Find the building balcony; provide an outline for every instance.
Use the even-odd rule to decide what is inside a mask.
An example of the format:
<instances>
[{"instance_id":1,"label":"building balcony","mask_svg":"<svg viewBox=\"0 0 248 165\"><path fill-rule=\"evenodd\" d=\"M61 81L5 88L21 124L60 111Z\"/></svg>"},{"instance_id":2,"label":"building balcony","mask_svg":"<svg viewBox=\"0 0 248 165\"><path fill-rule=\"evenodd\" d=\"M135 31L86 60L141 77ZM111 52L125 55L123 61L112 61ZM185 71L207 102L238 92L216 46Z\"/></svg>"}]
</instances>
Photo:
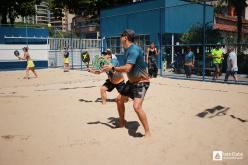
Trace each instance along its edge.
<instances>
[{"instance_id":1,"label":"building balcony","mask_svg":"<svg viewBox=\"0 0 248 165\"><path fill-rule=\"evenodd\" d=\"M215 14L215 18L214 29L218 29L218 30L230 32L237 32L237 25L236 27L237 21L237 17L235 16L226 16L218 14ZM243 19L242 22L242 27L243 27L242 29L243 33L248 33L248 20Z\"/></svg>"}]
</instances>

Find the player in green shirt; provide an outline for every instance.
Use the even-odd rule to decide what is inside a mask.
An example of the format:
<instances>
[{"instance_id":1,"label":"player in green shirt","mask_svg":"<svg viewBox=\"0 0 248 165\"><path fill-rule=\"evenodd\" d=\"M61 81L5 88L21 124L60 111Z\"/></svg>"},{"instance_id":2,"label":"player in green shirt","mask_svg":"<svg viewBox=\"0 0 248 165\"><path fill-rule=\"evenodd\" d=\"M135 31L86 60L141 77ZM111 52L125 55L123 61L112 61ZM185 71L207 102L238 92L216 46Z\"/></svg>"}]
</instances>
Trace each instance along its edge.
<instances>
[{"instance_id":1,"label":"player in green shirt","mask_svg":"<svg viewBox=\"0 0 248 165\"><path fill-rule=\"evenodd\" d=\"M213 79L214 80L218 79L221 73L222 64L223 52L220 46L218 45L217 47L211 50L211 55L213 62L215 70L214 72Z\"/></svg>"}]
</instances>

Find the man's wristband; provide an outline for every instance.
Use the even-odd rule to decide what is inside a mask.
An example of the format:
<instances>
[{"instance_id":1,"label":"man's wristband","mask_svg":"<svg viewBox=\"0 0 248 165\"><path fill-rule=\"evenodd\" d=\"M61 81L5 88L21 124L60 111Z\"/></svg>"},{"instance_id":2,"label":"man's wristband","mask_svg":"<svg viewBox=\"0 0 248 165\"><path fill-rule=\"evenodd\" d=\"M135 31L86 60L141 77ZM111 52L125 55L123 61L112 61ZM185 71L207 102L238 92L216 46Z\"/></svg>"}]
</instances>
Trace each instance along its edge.
<instances>
[{"instance_id":1,"label":"man's wristband","mask_svg":"<svg viewBox=\"0 0 248 165\"><path fill-rule=\"evenodd\" d=\"M115 67L113 65L112 70L114 73L115 71Z\"/></svg>"}]
</instances>

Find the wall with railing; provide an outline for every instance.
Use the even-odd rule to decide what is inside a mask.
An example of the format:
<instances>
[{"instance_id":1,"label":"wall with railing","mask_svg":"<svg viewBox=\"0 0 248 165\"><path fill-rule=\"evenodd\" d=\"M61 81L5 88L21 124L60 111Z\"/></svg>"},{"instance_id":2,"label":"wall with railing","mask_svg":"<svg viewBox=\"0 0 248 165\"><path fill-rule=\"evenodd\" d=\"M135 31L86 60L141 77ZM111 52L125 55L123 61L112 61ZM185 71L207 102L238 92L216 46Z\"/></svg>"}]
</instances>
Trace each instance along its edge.
<instances>
[{"instance_id":1,"label":"wall with railing","mask_svg":"<svg viewBox=\"0 0 248 165\"><path fill-rule=\"evenodd\" d=\"M64 38L47 38L45 44L0 44L0 70L9 70L24 69L26 66L26 62L18 60L18 58L14 55L14 51L17 50L22 54L22 48L28 45L30 55L34 62L37 68L59 67L63 67L63 54L64 46L68 48L70 56L69 55L70 61L70 67L74 69L79 68L83 69L85 66L81 59L81 53L86 51L90 54L91 60L91 64L95 57L101 54L101 40L91 39ZM12 40L18 40L19 38L12 37ZM24 41L26 37L22 37Z\"/></svg>"}]
</instances>

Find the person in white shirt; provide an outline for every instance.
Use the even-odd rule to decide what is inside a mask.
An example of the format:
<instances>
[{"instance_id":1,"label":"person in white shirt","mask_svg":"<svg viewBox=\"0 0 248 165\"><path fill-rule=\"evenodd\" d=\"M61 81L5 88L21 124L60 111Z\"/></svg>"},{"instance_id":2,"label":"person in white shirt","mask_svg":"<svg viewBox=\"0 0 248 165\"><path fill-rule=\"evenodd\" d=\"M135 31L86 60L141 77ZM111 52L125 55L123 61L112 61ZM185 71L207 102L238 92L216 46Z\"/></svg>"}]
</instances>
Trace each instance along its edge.
<instances>
[{"instance_id":1,"label":"person in white shirt","mask_svg":"<svg viewBox=\"0 0 248 165\"><path fill-rule=\"evenodd\" d=\"M230 75L233 76L233 77L236 83L238 81L237 74L238 70L237 61L237 53L236 55L235 51L233 47L229 47L231 48L228 48L228 52L226 53L228 53L227 62L227 69L225 77L225 81L228 81L228 79Z\"/></svg>"}]
</instances>

